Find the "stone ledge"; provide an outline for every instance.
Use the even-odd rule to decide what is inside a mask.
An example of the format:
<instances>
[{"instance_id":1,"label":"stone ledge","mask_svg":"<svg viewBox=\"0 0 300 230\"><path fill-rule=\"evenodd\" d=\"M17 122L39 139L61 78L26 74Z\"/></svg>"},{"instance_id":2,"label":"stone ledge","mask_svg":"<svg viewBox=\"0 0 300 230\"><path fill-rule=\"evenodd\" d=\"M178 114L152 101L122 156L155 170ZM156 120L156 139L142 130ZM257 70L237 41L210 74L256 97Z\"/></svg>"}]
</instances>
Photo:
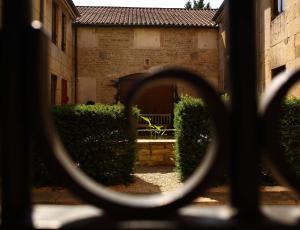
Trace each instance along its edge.
<instances>
[{"instance_id":1,"label":"stone ledge","mask_svg":"<svg viewBox=\"0 0 300 230\"><path fill-rule=\"evenodd\" d=\"M137 143L176 143L176 140L174 139L137 139Z\"/></svg>"},{"instance_id":2,"label":"stone ledge","mask_svg":"<svg viewBox=\"0 0 300 230\"><path fill-rule=\"evenodd\" d=\"M106 216L104 210L98 208L90 205L35 205L33 209L33 222L36 229L59 229L66 224L75 221L82 220L88 218L93 218L97 217L99 219ZM219 226L217 220L228 220L229 220L235 212L228 206L200 206L190 205L180 209L179 212L182 217L188 217L190 220L192 216L202 221L201 217L206 217L208 221L206 222L211 224L208 229L241 229L242 227L232 227L224 226L224 222L220 221ZM298 222L298 214L300 210L299 206L283 205L278 206L274 205L267 205L262 207L262 210L264 214L270 217L274 220L277 220L282 223L288 224L285 229L297 229L297 227L291 227ZM270 221L269 225L266 223L262 229L283 229L283 225L275 226L274 221ZM136 220L136 226L139 226L139 222ZM165 221L163 221L161 226L165 226ZM155 224L159 224L158 220L156 220Z\"/></svg>"},{"instance_id":3,"label":"stone ledge","mask_svg":"<svg viewBox=\"0 0 300 230\"><path fill-rule=\"evenodd\" d=\"M36 204L62 204L66 205L71 204L73 205L82 204L84 203L82 202L66 189L62 188L42 187L44 188L33 188L33 202ZM261 189L261 205L300 205L300 198L297 197L294 192L289 189L285 187L279 186L262 186ZM229 202L229 192L228 187L224 186L212 188L207 191L207 193L195 200L192 204L205 205L227 205Z\"/></svg>"}]
</instances>

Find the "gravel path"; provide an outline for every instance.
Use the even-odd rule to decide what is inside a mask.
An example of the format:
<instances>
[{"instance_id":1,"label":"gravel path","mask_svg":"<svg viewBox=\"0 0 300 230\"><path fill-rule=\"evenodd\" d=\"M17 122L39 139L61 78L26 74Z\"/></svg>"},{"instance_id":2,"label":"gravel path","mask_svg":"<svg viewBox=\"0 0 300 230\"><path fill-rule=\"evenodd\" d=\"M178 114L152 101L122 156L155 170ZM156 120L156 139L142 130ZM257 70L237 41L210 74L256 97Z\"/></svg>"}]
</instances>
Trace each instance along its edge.
<instances>
[{"instance_id":1,"label":"gravel path","mask_svg":"<svg viewBox=\"0 0 300 230\"><path fill-rule=\"evenodd\" d=\"M123 185L111 186L110 188L115 191L128 193L143 194L148 194L163 193L174 190L182 186L182 184L179 179L178 175L175 171L174 167L160 167L158 166L148 167L142 166L144 167L137 167L135 171L134 178L134 182L127 186Z\"/></svg>"},{"instance_id":2,"label":"gravel path","mask_svg":"<svg viewBox=\"0 0 300 230\"><path fill-rule=\"evenodd\" d=\"M127 186L123 185L113 186L109 188L119 192L135 194L147 194L164 193L178 188L183 185L181 184L178 176L173 167L138 167L134 175L134 182ZM59 187L44 187L42 188L35 188L33 192L33 197L34 203L43 204L82 204L82 202L73 195L67 189ZM262 203L272 205L276 204L287 205L293 205L297 204L300 205L300 199L291 191L285 187L277 186L270 187L261 187ZM198 197L193 204L202 205L225 205L229 203L229 189L226 185L209 189L202 197Z\"/></svg>"}]
</instances>

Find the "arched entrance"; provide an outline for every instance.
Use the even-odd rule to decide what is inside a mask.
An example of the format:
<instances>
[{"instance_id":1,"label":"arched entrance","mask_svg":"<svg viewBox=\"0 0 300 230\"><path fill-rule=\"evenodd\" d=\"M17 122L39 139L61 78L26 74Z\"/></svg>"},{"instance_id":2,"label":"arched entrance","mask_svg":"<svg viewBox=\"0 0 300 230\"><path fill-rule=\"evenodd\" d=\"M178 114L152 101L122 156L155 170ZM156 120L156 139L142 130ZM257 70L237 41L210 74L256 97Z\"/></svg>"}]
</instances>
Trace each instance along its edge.
<instances>
[{"instance_id":1,"label":"arched entrance","mask_svg":"<svg viewBox=\"0 0 300 230\"><path fill-rule=\"evenodd\" d=\"M142 114L150 118L152 123L158 125L162 125L166 128L170 128L172 125L172 120L173 114L174 104L176 97L176 88L174 84L163 84L161 85L156 85L152 87L145 89L138 98L135 103L140 110ZM130 90L136 82L140 79L144 77L144 73L138 73L129 75L119 78L118 93L119 102L123 103ZM143 126L141 123L138 125Z\"/></svg>"}]
</instances>

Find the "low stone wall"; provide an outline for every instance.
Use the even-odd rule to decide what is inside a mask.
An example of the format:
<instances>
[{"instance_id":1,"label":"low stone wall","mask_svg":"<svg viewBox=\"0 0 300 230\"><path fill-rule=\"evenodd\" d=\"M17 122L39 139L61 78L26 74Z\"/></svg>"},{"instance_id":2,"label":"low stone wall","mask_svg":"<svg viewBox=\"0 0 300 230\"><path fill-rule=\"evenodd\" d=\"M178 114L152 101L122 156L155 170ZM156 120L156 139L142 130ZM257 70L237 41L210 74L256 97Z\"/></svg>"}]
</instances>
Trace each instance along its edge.
<instances>
[{"instance_id":1,"label":"low stone wall","mask_svg":"<svg viewBox=\"0 0 300 230\"><path fill-rule=\"evenodd\" d=\"M138 140L137 141L137 159L136 164L140 166L173 166L175 165L174 152L174 148L175 140L171 139L165 140L154 140L140 139Z\"/></svg>"}]
</instances>

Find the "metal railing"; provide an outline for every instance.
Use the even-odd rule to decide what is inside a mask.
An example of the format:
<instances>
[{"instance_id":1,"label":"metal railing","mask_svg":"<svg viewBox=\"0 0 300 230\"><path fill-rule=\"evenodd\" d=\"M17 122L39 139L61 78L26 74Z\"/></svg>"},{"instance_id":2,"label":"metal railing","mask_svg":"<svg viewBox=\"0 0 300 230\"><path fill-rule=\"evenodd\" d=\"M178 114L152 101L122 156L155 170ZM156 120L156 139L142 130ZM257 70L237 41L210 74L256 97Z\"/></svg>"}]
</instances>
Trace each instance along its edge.
<instances>
[{"instance_id":1,"label":"metal railing","mask_svg":"<svg viewBox=\"0 0 300 230\"><path fill-rule=\"evenodd\" d=\"M149 123L145 120L142 118L143 117L147 118L149 119L152 125L161 126L164 128L168 128L172 126L172 119L171 114L140 114L142 117L141 117L139 117L138 122L138 128L144 128L149 127Z\"/></svg>"},{"instance_id":2,"label":"metal railing","mask_svg":"<svg viewBox=\"0 0 300 230\"><path fill-rule=\"evenodd\" d=\"M62 227L72 229L267 229L299 229L299 209L291 208L270 208L268 213L260 207L258 175L259 166L263 157L268 162L275 175L289 184L294 191L299 194L300 190L299 180L289 169L278 146L279 141L278 126L278 113L281 100L288 89L300 79L300 71L289 72L279 77L274 81L260 103L256 96L257 84L256 80L255 7L256 0L229 0L230 16L230 62L231 106L226 107L216 92L205 79L204 77L186 70L172 68L150 73L149 76L135 86L127 101L127 112L138 89L159 80L171 79L188 81L197 87L210 112L214 128L214 138L200 167L180 191L168 195L144 197L134 197L110 192L93 181L75 167L61 144L53 126L47 105L47 39L38 22L31 23L30 0L4 0L2 6L4 10L3 25L1 33L1 67L2 71L1 104L4 110L1 114L1 176L2 180L1 215L1 229L30 229L38 226L45 229ZM43 154L53 174L65 182L66 186L81 199L96 208L84 206L74 207L38 206L34 216L31 198L31 157L33 151ZM230 206L211 208L187 208L196 197L203 195L222 167L228 167L230 172ZM56 213L57 217L67 214L74 217L71 221L61 221L58 226L58 219L52 221L43 221L44 225L33 225L42 210L46 213ZM278 219L270 217L270 213L277 214ZM295 222L287 223L290 217L294 217Z\"/></svg>"}]
</instances>

